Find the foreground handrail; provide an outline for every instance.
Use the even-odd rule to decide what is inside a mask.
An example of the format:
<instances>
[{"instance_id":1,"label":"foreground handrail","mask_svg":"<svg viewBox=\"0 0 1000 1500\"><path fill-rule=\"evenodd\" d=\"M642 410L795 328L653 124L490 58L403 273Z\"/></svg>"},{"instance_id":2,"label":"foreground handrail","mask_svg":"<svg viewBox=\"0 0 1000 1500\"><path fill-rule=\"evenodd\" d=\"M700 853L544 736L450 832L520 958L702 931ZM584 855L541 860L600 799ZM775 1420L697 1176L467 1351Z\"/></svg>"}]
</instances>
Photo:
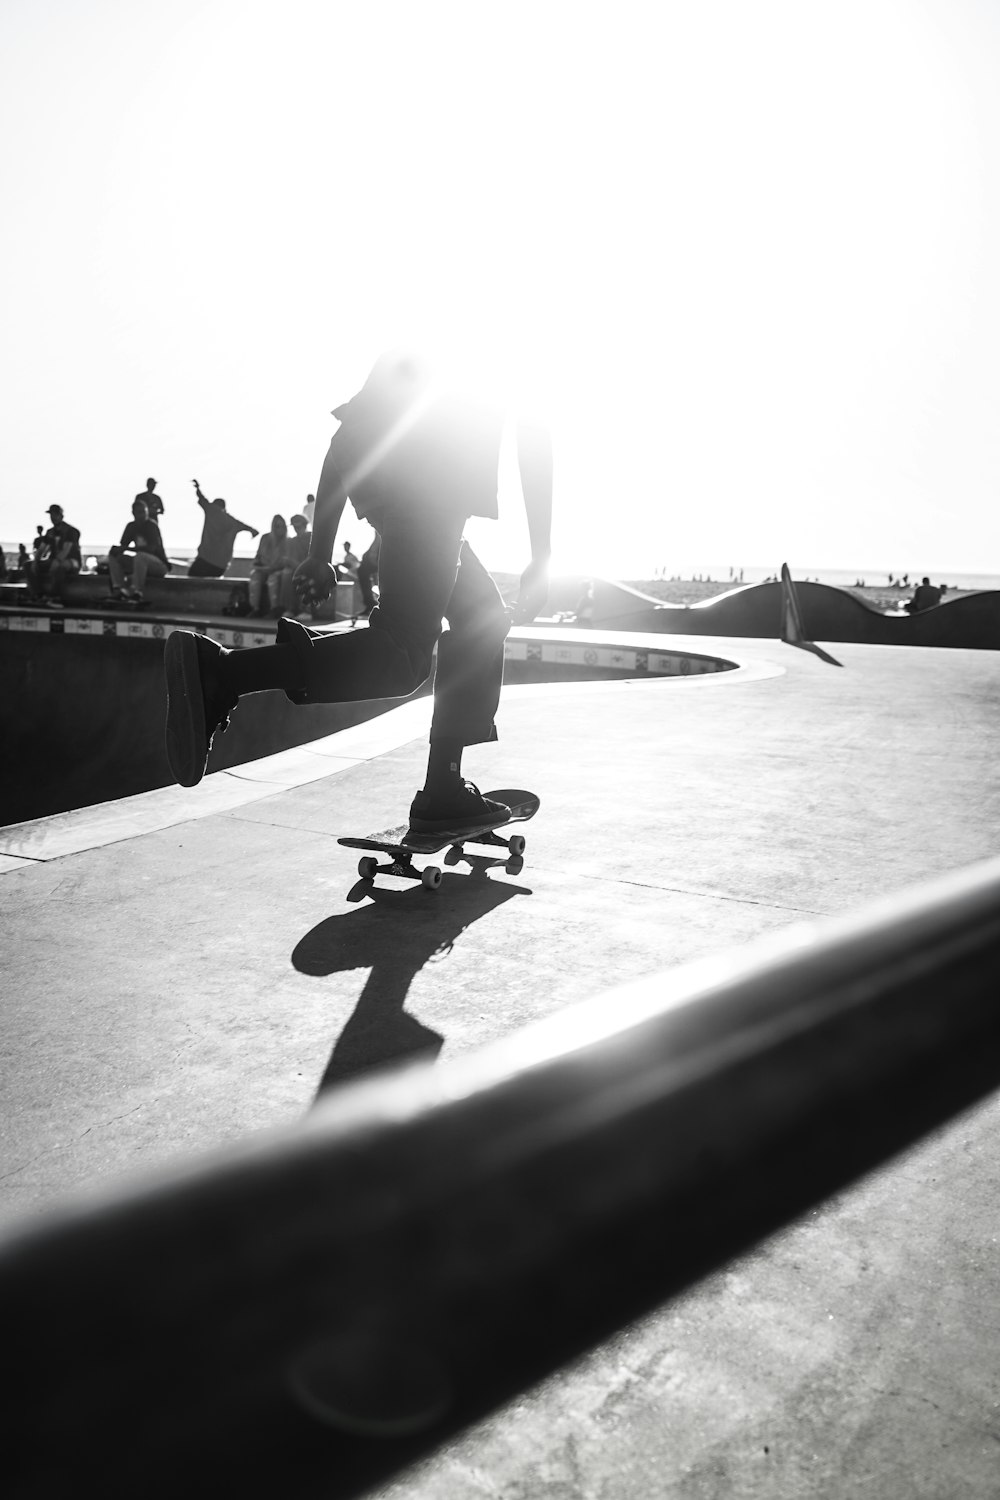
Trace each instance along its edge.
<instances>
[{"instance_id":1,"label":"foreground handrail","mask_svg":"<svg viewBox=\"0 0 1000 1500\"><path fill-rule=\"evenodd\" d=\"M362 1491L1000 1085L1000 859L881 903L859 917L789 930L732 955L626 986L453 1063L384 1076L335 1091L299 1128L252 1141L239 1150L54 1214L0 1242L0 1318L6 1369L16 1382L5 1405L5 1456L32 1494L60 1494L94 1477L106 1493L175 1493L196 1474L203 1492L346 1496Z\"/></svg>"}]
</instances>

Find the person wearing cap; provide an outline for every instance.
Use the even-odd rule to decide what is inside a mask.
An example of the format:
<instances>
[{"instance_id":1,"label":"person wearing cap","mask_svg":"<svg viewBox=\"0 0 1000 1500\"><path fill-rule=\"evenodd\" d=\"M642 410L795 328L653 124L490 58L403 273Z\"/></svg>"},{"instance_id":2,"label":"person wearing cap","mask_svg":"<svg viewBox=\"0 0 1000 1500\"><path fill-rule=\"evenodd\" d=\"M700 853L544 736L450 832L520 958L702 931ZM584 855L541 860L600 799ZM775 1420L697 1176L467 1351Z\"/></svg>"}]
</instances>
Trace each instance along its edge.
<instances>
[{"instance_id":1,"label":"person wearing cap","mask_svg":"<svg viewBox=\"0 0 1000 1500\"><path fill-rule=\"evenodd\" d=\"M65 521L62 507L54 503L47 510L51 523L26 570L29 597L34 601L55 608L64 608L65 581L79 571L81 566L80 531Z\"/></svg>"},{"instance_id":2,"label":"person wearing cap","mask_svg":"<svg viewBox=\"0 0 1000 1500\"><path fill-rule=\"evenodd\" d=\"M223 577L232 558L236 535L246 530L254 539L259 535L258 529L239 521L227 512L225 499L218 497L210 501L202 493L198 480L192 480L196 490L197 502L204 512L203 530L196 557L189 567L188 577Z\"/></svg>"},{"instance_id":3,"label":"person wearing cap","mask_svg":"<svg viewBox=\"0 0 1000 1500\"><path fill-rule=\"evenodd\" d=\"M165 509L162 499L155 492L158 481L151 477L146 479L146 489L135 496L135 500L145 503L149 520L159 526L159 520Z\"/></svg>"},{"instance_id":4,"label":"person wearing cap","mask_svg":"<svg viewBox=\"0 0 1000 1500\"><path fill-rule=\"evenodd\" d=\"M132 521L125 526L119 545L110 549L108 563L112 598L124 598L142 603L146 577L163 578L172 567L165 553L158 524L149 517L146 499L139 495L132 504ZM127 588L124 575L130 569L132 573L132 586Z\"/></svg>"},{"instance_id":5,"label":"person wearing cap","mask_svg":"<svg viewBox=\"0 0 1000 1500\"><path fill-rule=\"evenodd\" d=\"M203 778L214 733L226 727L241 695L276 688L297 705L410 696L428 676L438 650L426 783L410 804L410 826L417 831L495 827L509 820L509 809L462 778L463 749L497 739L494 719L502 688L505 640L512 618L494 582L463 536L469 516L497 517L498 466L506 412L516 410L517 452L532 558L522 575L513 620L529 624L545 603L551 542L552 443L542 417L506 398L487 366L480 382L473 363L461 362L452 373L408 354L391 353L378 360L361 390L332 413L340 422L324 461L318 486L310 555L296 570L293 583L303 606L327 598L337 581L331 558L346 501L381 535L380 598L365 629L343 634L324 632L285 617L278 622L276 645L229 651L203 634L175 630L167 640L164 660L167 690L166 751L171 772L182 785L194 786Z\"/></svg>"}]
</instances>

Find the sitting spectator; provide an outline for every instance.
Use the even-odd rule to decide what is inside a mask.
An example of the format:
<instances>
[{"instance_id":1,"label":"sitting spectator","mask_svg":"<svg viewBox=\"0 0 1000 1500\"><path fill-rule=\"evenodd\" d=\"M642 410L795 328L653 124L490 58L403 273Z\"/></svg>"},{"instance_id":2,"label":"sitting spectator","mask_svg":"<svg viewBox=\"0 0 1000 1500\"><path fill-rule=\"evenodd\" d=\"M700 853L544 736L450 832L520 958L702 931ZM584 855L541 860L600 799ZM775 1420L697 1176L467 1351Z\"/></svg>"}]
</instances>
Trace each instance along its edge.
<instances>
[{"instance_id":1,"label":"sitting spectator","mask_svg":"<svg viewBox=\"0 0 1000 1500\"><path fill-rule=\"evenodd\" d=\"M149 516L146 500L138 496L132 505L133 520L125 526L119 545L111 548L108 559L112 598L130 598L136 602L141 602L147 576L162 578L170 569L171 565L165 554L159 527ZM134 579L131 588L125 586L125 575L130 570Z\"/></svg>"},{"instance_id":2,"label":"sitting spectator","mask_svg":"<svg viewBox=\"0 0 1000 1500\"><path fill-rule=\"evenodd\" d=\"M135 496L135 501L143 501L147 507L149 520L159 526L159 520L165 508L161 499L155 492L157 482L156 478L147 478L145 490Z\"/></svg>"},{"instance_id":3,"label":"sitting spectator","mask_svg":"<svg viewBox=\"0 0 1000 1500\"><path fill-rule=\"evenodd\" d=\"M357 581L360 564L359 558L351 551L350 543L344 541L344 557L340 563L334 564L339 581L353 582Z\"/></svg>"},{"instance_id":4,"label":"sitting spectator","mask_svg":"<svg viewBox=\"0 0 1000 1500\"><path fill-rule=\"evenodd\" d=\"M288 539L287 546L288 555L296 566L308 556L311 543L311 534L306 516L299 514L291 516L291 525L295 534Z\"/></svg>"},{"instance_id":5,"label":"sitting spectator","mask_svg":"<svg viewBox=\"0 0 1000 1500\"><path fill-rule=\"evenodd\" d=\"M270 613L276 616L281 614L283 601L290 591L292 576L295 566L289 555L287 526L283 517L277 514L273 517L270 531L261 537L250 575L249 594L252 616L260 617L268 612L263 606L263 588L267 585Z\"/></svg>"},{"instance_id":6,"label":"sitting spectator","mask_svg":"<svg viewBox=\"0 0 1000 1500\"><path fill-rule=\"evenodd\" d=\"M912 613L922 612L939 604L944 590L931 584L929 578L925 576L915 590L911 599L905 603L904 608L907 612Z\"/></svg>"},{"instance_id":7,"label":"sitting spectator","mask_svg":"<svg viewBox=\"0 0 1000 1500\"><path fill-rule=\"evenodd\" d=\"M291 524L295 534L288 539L287 548L289 558L296 567L309 556L311 541L311 533L306 515L298 514L291 517ZM295 604L294 591L289 585L282 601L283 612L291 612ZM301 621L313 620L316 613L316 607L312 606L296 616Z\"/></svg>"},{"instance_id":8,"label":"sitting spectator","mask_svg":"<svg viewBox=\"0 0 1000 1500\"><path fill-rule=\"evenodd\" d=\"M239 521L227 513L225 500L220 497L210 501L203 495L198 480L193 480L196 490L197 502L204 512L203 530L196 557L189 567L189 577L223 577L231 560L236 536L243 531L249 532L252 537L260 535L257 529Z\"/></svg>"},{"instance_id":9,"label":"sitting spectator","mask_svg":"<svg viewBox=\"0 0 1000 1500\"><path fill-rule=\"evenodd\" d=\"M81 570L81 557L79 544L80 532L64 520L63 509L57 504L47 508L53 525L44 535L36 538L34 559L28 564L26 574L29 596L32 600L56 608L64 608L64 592L66 580Z\"/></svg>"}]
</instances>

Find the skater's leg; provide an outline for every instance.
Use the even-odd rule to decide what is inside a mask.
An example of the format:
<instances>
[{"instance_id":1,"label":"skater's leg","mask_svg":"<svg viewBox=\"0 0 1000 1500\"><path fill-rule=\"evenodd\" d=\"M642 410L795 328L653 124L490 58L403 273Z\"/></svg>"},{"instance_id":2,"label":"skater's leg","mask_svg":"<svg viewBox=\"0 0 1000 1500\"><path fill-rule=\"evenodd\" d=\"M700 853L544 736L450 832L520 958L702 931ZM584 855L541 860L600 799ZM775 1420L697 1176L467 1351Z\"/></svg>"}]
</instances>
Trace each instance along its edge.
<instances>
[{"instance_id":1,"label":"skater's leg","mask_svg":"<svg viewBox=\"0 0 1000 1500\"><path fill-rule=\"evenodd\" d=\"M446 611L449 627L440 638L426 785L411 804L411 823L415 829L425 831L491 822L494 827L507 820L509 809L484 797L462 777L462 752L465 746L497 738L494 721L502 684L505 640L511 620L496 585L467 543L463 543L458 576Z\"/></svg>"},{"instance_id":2,"label":"skater's leg","mask_svg":"<svg viewBox=\"0 0 1000 1500\"><path fill-rule=\"evenodd\" d=\"M410 695L430 672L434 648L455 584L461 547L461 521L449 516L416 517L408 513L383 523L383 605L375 610L368 629L347 635L311 632L287 618L279 621L277 646L227 652L204 636L177 630L168 638L165 654L168 696L167 757L176 780L194 786L203 776L213 733L225 727L240 695L279 688L296 703L353 701Z\"/></svg>"},{"instance_id":3,"label":"skater's leg","mask_svg":"<svg viewBox=\"0 0 1000 1500\"><path fill-rule=\"evenodd\" d=\"M458 740L465 746L496 739L495 718L503 682L504 644L510 628L510 616L495 582L467 542L463 542L458 576L446 612L449 628L440 636L431 739Z\"/></svg>"}]
</instances>

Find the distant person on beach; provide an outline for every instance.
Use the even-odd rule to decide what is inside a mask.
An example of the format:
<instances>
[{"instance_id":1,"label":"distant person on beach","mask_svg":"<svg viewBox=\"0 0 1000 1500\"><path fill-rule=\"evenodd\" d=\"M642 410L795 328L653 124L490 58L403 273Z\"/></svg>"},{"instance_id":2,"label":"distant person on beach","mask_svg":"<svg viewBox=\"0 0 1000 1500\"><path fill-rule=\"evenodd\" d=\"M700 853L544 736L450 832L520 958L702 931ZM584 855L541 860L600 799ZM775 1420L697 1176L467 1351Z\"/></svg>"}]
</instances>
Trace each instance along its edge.
<instances>
[{"instance_id":1,"label":"distant person on beach","mask_svg":"<svg viewBox=\"0 0 1000 1500\"><path fill-rule=\"evenodd\" d=\"M147 508L148 519L159 527L159 518L163 515L165 508L163 502L156 492L157 479L147 477L145 490L135 495L135 500L144 502Z\"/></svg>"},{"instance_id":2,"label":"distant person on beach","mask_svg":"<svg viewBox=\"0 0 1000 1500\"><path fill-rule=\"evenodd\" d=\"M189 567L188 576L197 577L223 577L232 558L236 535L245 531L255 538L260 534L257 529L230 516L226 509L226 501L220 497L210 501L204 496L196 478L193 482L196 490L197 502L204 512L203 530L196 557Z\"/></svg>"},{"instance_id":3,"label":"distant person on beach","mask_svg":"<svg viewBox=\"0 0 1000 1500\"><path fill-rule=\"evenodd\" d=\"M340 423L326 454L318 487L310 557L295 572L295 589L304 605L327 598L337 581L331 558L346 501L381 535L380 596L367 629L342 634L312 630L286 617L279 622L276 645L228 651L204 635L174 630L164 650L167 687L166 752L173 776L183 785L196 785L204 774L211 742L245 693L280 690L295 703L344 702L411 695L429 675L438 648L426 781L410 806L410 824L420 832L500 825L508 820L509 809L464 780L461 763L465 747L494 740L510 614L494 581L463 538L469 516L497 518L498 465L507 404L504 395L476 382L464 363L452 379L417 356L389 353L379 358L360 391L332 413ZM552 451L549 433L539 417L519 414L516 425L518 458L532 557L521 578L514 620L529 624L545 603L551 529Z\"/></svg>"},{"instance_id":4,"label":"distant person on beach","mask_svg":"<svg viewBox=\"0 0 1000 1500\"><path fill-rule=\"evenodd\" d=\"M111 548L108 556L111 596L115 598L126 598L142 603L146 577L163 578L172 567L165 553L159 527L149 515L146 500L139 495L132 504L132 521L125 526L119 544ZM132 575L132 586L125 586L125 576L130 571Z\"/></svg>"},{"instance_id":5,"label":"distant person on beach","mask_svg":"<svg viewBox=\"0 0 1000 1500\"><path fill-rule=\"evenodd\" d=\"M943 593L941 588L931 584L929 578L925 576L915 590L911 599L904 604L904 609L909 613L922 612L939 604Z\"/></svg>"},{"instance_id":6,"label":"distant person on beach","mask_svg":"<svg viewBox=\"0 0 1000 1500\"><path fill-rule=\"evenodd\" d=\"M250 614L258 618L268 612L276 616L281 614L286 595L290 590L294 566L288 550L288 529L283 516L277 514L273 516L270 530L261 537L250 574L249 588ZM263 592L266 585L268 596L268 611L263 606Z\"/></svg>"},{"instance_id":7,"label":"distant person on beach","mask_svg":"<svg viewBox=\"0 0 1000 1500\"><path fill-rule=\"evenodd\" d=\"M314 495L310 493L307 496L302 512L306 519L308 525L311 529L313 523L316 500Z\"/></svg>"},{"instance_id":8,"label":"distant person on beach","mask_svg":"<svg viewBox=\"0 0 1000 1500\"><path fill-rule=\"evenodd\" d=\"M56 608L64 608L64 592L67 579L79 572L81 567L80 531L65 521L62 507L54 504L47 509L52 523L48 531L35 538L35 557L28 563L26 574L29 596L34 601Z\"/></svg>"}]
</instances>

